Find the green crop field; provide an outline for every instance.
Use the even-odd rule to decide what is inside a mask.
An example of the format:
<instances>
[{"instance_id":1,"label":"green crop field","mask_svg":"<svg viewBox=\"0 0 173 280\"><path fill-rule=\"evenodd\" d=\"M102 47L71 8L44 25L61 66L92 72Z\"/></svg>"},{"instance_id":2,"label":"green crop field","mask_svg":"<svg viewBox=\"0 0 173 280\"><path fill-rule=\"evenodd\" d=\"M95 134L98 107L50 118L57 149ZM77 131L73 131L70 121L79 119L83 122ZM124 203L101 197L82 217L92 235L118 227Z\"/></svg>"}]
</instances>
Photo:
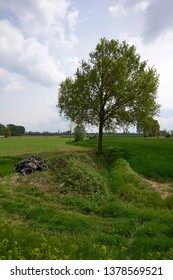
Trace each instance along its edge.
<instances>
[{"instance_id":1,"label":"green crop field","mask_svg":"<svg viewBox=\"0 0 173 280\"><path fill-rule=\"evenodd\" d=\"M87 139L81 142L74 143L72 138L44 137L32 137L0 138L0 259L79 259L173 259L173 139L114 136L104 136L104 152L99 156L96 151L97 139ZM13 172L14 165L20 160L32 155L38 156L47 163L49 170L36 172L28 176Z\"/></svg>"},{"instance_id":2,"label":"green crop field","mask_svg":"<svg viewBox=\"0 0 173 280\"><path fill-rule=\"evenodd\" d=\"M132 136L129 137L119 136L108 137L104 137L104 149L110 149L119 151L120 155L129 162L131 166L135 171L144 176L150 178L163 181L173 180L173 138L148 138ZM97 139L93 139L88 141L85 141L80 145L85 146L89 146L95 148L97 145Z\"/></svg>"}]
</instances>

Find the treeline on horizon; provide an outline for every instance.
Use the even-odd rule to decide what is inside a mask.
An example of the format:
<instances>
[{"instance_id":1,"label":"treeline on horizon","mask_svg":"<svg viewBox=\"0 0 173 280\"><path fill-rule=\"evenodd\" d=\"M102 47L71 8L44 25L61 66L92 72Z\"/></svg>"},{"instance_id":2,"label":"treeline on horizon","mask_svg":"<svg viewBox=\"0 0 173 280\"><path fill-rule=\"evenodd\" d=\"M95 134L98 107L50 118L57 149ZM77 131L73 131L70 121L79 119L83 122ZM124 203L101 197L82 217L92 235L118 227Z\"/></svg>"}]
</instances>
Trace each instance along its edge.
<instances>
[{"instance_id":1,"label":"treeline on horizon","mask_svg":"<svg viewBox=\"0 0 173 280\"><path fill-rule=\"evenodd\" d=\"M8 124L6 126L0 123L0 135L4 135L6 137L11 136L24 135L25 133L25 127L20 125Z\"/></svg>"},{"instance_id":2,"label":"treeline on horizon","mask_svg":"<svg viewBox=\"0 0 173 280\"><path fill-rule=\"evenodd\" d=\"M0 135L3 136L7 137L12 136L24 136L22 135L31 136L53 136L64 135L68 136L69 135L73 135L73 132L69 130L62 132L59 131L55 132L44 131L42 132L36 131L32 131L26 132L26 130L24 126L20 125L10 124L6 125L6 126L0 123ZM126 131L122 132L104 132L104 135L143 135L142 133L136 132L137 133L133 132ZM166 130L160 131L160 136L166 136L164 137L173 136L173 131L169 132L165 129ZM86 135L89 136L93 137L97 137L98 133L96 132L86 132Z\"/></svg>"},{"instance_id":3,"label":"treeline on horizon","mask_svg":"<svg viewBox=\"0 0 173 280\"><path fill-rule=\"evenodd\" d=\"M12 136L20 136L24 135L29 136L49 136L64 135L68 136L69 135L73 135L74 133L70 130L65 131L61 132L62 131L53 132L45 131L41 132L37 131L31 131L27 132L24 126L11 124L6 125L6 126L0 123L0 135L3 136L7 137ZM115 132L104 132L104 135L120 135L118 134L126 135L124 134L133 135L140 135L140 133L135 133L125 132L121 133ZM87 137L88 135L92 137L97 137L98 133L96 132L86 132Z\"/></svg>"}]
</instances>

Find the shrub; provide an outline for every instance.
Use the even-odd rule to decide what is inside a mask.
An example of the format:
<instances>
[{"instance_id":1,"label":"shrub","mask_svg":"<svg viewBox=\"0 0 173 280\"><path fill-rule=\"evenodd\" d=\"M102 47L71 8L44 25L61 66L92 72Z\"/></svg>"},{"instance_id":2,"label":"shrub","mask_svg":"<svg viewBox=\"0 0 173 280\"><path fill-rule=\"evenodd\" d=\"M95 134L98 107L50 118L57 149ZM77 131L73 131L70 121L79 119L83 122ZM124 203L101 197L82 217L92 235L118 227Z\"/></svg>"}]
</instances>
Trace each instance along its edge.
<instances>
[{"instance_id":1,"label":"shrub","mask_svg":"<svg viewBox=\"0 0 173 280\"><path fill-rule=\"evenodd\" d=\"M79 141L84 139L85 137L86 131L85 133L85 128L82 124L78 124L74 129L74 135L75 141Z\"/></svg>"},{"instance_id":2,"label":"shrub","mask_svg":"<svg viewBox=\"0 0 173 280\"><path fill-rule=\"evenodd\" d=\"M5 128L3 132L3 133L5 137L6 138L10 136L11 136L11 130L9 128Z\"/></svg>"},{"instance_id":3,"label":"shrub","mask_svg":"<svg viewBox=\"0 0 173 280\"><path fill-rule=\"evenodd\" d=\"M83 153L79 154L75 154L61 155L53 160L50 164L55 171L56 176L56 180L59 184L61 186L59 190L60 192L70 194L74 193L84 195L88 195L94 197L99 197L103 195L104 197L108 195L108 190L107 181L101 173L96 163L87 155Z\"/></svg>"},{"instance_id":4,"label":"shrub","mask_svg":"<svg viewBox=\"0 0 173 280\"><path fill-rule=\"evenodd\" d=\"M167 132L165 136L166 138L170 138L171 136L169 132Z\"/></svg>"}]
</instances>

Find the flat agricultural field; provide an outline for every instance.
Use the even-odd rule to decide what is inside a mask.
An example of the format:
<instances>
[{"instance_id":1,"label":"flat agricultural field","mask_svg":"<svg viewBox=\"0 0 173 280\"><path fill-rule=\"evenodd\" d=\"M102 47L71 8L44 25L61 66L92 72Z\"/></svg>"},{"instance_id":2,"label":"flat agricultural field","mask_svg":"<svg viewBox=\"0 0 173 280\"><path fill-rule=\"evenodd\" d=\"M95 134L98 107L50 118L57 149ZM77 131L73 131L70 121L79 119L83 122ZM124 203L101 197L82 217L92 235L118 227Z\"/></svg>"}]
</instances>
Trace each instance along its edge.
<instances>
[{"instance_id":1,"label":"flat agricultural field","mask_svg":"<svg viewBox=\"0 0 173 280\"><path fill-rule=\"evenodd\" d=\"M100 155L96 154L97 139L87 139L79 143L73 143L73 138L47 137L32 137L0 138L0 259L116 259L173 259L173 139L112 136L105 136L104 141L104 152ZM14 165L20 160L32 155L38 156L47 163L49 169L45 171L35 172L28 176L13 172Z\"/></svg>"},{"instance_id":2,"label":"flat agricultural field","mask_svg":"<svg viewBox=\"0 0 173 280\"><path fill-rule=\"evenodd\" d=\"M108 137L104 139L105 146L116 148L119 148L123 155L126 160L130 163L131 167L135 169L138 173L148 178L152 178L158 180L164 181L173 180L173 138L168 139L166 138L155 138L133 137Z\"/></svg>"},{"instance_id":3,"label":"flat agricultural field","mask_svg":"<svg viewBox=\"0 0 173 280\"><path fill-rule=\"evenodd\" d=\"M65 143L72 141L72 137L71 139L70 136L66 138L56 137L57 136L49 137L38 137L32 136L34 137L16 137L4 138L0 138L0 157L11 157L16 156L27 155L45 153L56 153L60 151L65 151L78 149L79 151L80 147L76 148L71 147Z\"/></svg>"}]
</instances>

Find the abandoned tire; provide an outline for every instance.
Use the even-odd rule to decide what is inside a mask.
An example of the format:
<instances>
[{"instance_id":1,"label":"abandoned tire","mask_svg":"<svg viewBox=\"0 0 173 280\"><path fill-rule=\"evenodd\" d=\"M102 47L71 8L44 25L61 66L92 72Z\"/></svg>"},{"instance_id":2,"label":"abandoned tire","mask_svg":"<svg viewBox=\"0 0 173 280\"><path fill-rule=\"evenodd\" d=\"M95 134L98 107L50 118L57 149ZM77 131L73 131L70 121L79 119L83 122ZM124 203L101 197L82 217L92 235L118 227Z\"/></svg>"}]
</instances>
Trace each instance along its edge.
<instances>
[{"instance_id":1,"label":"abandoned tire","mask_svg":"<svg viewBox=\"0 0 173 280\"><path fill-rule=\"evenodd\" d=\"M27 167L21 170L21 171L24 176L31 175L29 174L33 173L33 170L34 169Z\"/></svg>"}]
</instances>

